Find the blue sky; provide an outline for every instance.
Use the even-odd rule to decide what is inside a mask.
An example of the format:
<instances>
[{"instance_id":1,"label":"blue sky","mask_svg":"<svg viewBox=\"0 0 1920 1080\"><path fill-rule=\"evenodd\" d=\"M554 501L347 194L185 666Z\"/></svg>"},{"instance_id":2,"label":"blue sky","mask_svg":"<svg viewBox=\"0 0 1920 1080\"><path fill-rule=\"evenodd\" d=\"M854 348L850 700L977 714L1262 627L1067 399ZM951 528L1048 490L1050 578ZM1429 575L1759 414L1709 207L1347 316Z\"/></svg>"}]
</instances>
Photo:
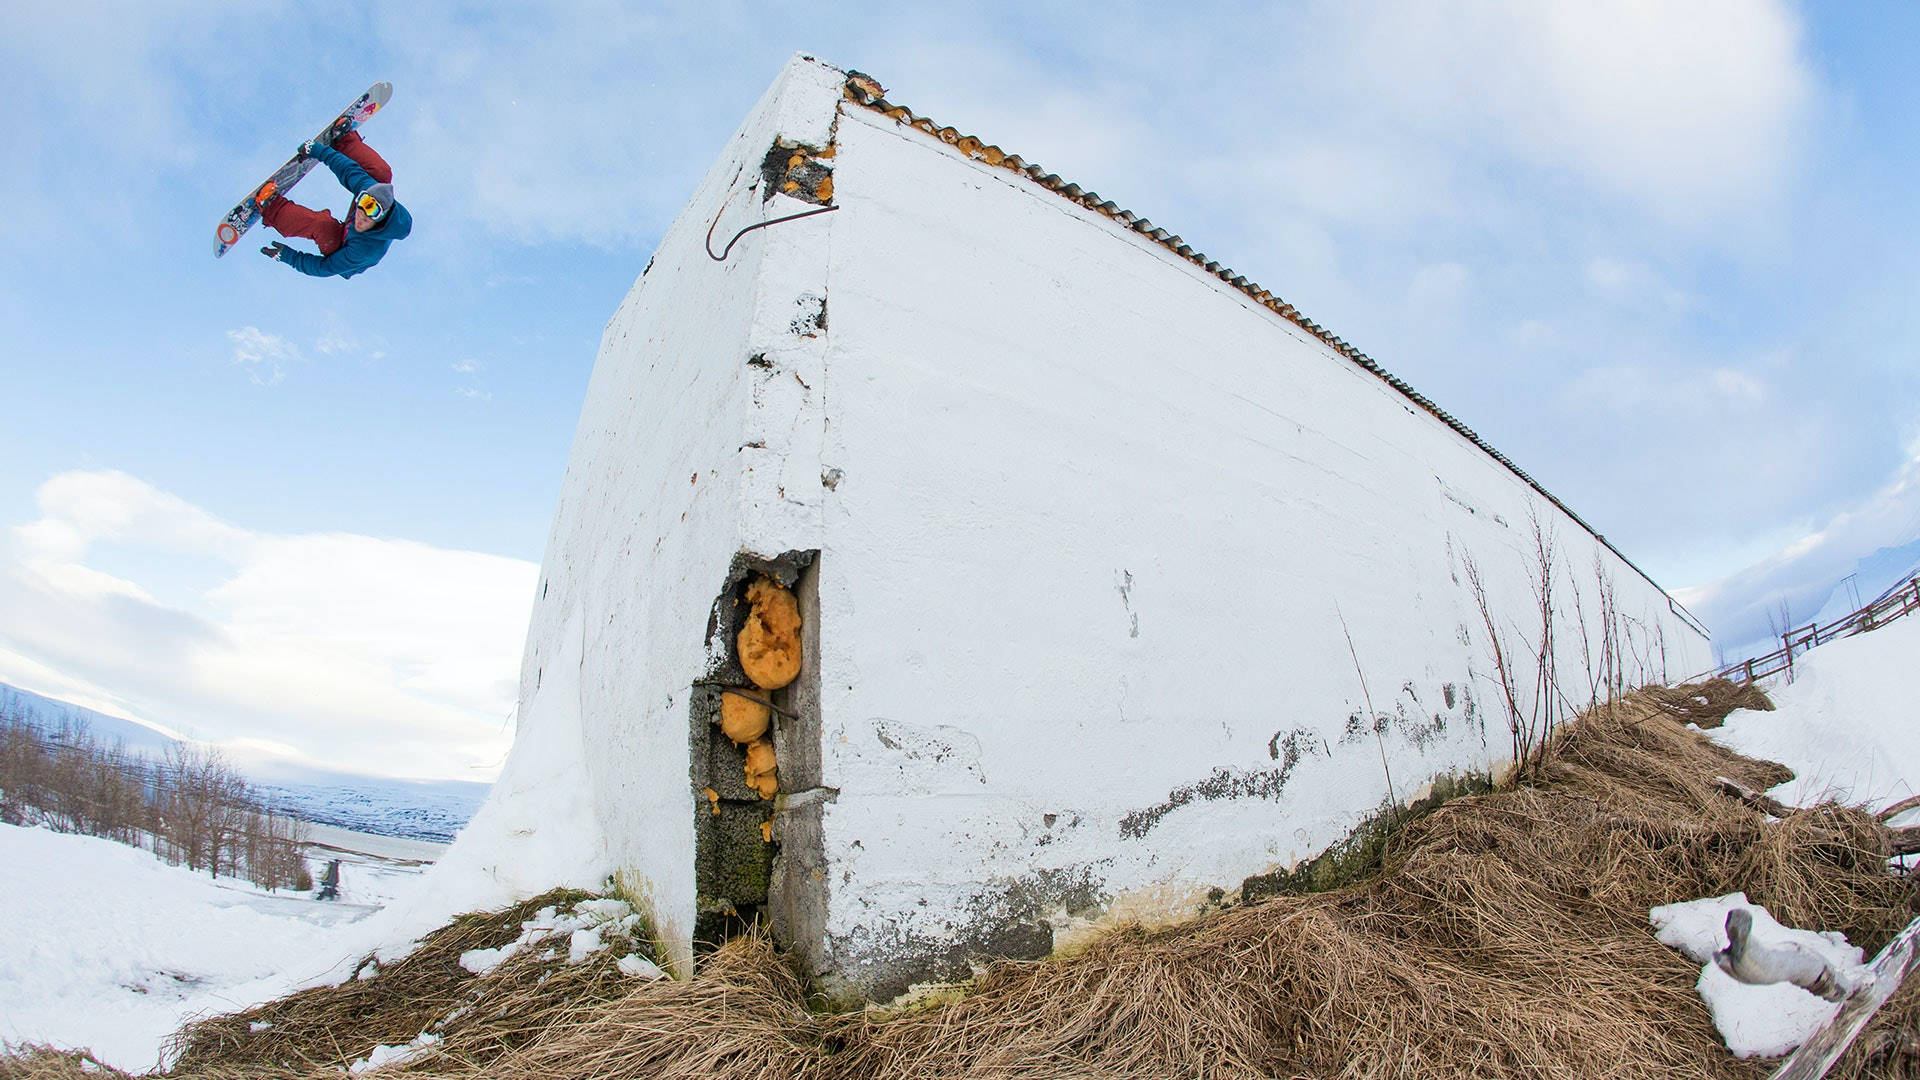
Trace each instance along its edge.
<instances>
[{"instance_id":1,"label":"blue sky","mask_svg":"<svg viewBox=\"0 0 1920 1080\"><path fill-rule=\"evenodd\" d=\"M1860 555L1920 536L1916 199L1916 8L1895 2L1822 8L1768 1L1405 2L1375 4L980 6L958 11L695 4L488 4L76 3L15 8L0 46L0 89L10 102L0 252L0 679L255 750L386 771L484 779L503 755L531 587L600 331L699 176L790 53L800 50L876 75L899 101L1024 155L1150 218L1288 299L1453 411L1555 491L1734 642L1754 635L1783 596L1803 615ZM364 132L391 162L416 229L377 269L350 282L309 280L255 254L264 234L215 262L211 230L223 210L376 78L395 83L394 101ZM294 197L340 212L345 197L320 171Z\"/></svg>"}]
</instances>

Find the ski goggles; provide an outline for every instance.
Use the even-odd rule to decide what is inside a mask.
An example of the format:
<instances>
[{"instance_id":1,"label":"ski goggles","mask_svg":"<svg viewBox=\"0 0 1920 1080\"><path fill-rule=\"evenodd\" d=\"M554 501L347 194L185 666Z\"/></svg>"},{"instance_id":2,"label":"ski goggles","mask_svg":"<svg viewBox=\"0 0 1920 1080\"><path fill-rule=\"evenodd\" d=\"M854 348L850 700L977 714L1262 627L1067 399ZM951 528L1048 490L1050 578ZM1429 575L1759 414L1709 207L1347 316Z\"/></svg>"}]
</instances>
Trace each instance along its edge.
<instances>
[{"instance_id":1,"label":"ski goggles","mask_svg":"<svg viewBox=\"0 0 1920 1080\"><path fill-rule=\"evenodd\" d=\"M354 200L354 206L371 220L377 221L383 216L385 209L370 193L360 193Z\"/></svg>"}]
</instances>

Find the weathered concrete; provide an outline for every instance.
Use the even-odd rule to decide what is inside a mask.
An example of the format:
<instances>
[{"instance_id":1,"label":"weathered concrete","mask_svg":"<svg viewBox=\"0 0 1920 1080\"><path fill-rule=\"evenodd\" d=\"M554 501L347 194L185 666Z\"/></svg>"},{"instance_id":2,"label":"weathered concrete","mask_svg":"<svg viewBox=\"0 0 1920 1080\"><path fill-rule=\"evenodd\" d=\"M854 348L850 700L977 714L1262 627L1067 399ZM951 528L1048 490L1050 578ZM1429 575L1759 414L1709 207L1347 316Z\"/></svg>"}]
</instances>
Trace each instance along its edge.
<instances>
[{"instance_id":1,"label":"weathered concrete","mask_svg":"<svg viewBox=\"0 0 1920 1080\"><path fill-rule=\"evenodd\" d=\"M1441 417L1296 322L1160 242L944 139L841 97L841 72L797 59L730 142L607 329L563 489L523 671L522 714L579 734L608 856L683 955L723 900L758 911L837 997L887 996L914 982L962 977L982 957L1037 955L1117 919L1167 920L1279 884L1441 778L1498 774L1511 745L1467 568L1477 566L1499 625L1532 623L1532 521L1586 588L1557 613L1558 665L1570 687L1587 686L1577 626L1596 621L1594 575L1608 577L1634 638L1628 680L1704 667L1708 646L1658 589L1564 510ZM728 604L756 561L796 587L803 623L802 675L775 695L779 792L772 801L719 780L741 763L712 741L713 688L738 678ZM549 701L538 672L568 654L578 659L577 700ZM749 225L829 205L833 212L744 232Z\"/></svg>"}]
</instances>

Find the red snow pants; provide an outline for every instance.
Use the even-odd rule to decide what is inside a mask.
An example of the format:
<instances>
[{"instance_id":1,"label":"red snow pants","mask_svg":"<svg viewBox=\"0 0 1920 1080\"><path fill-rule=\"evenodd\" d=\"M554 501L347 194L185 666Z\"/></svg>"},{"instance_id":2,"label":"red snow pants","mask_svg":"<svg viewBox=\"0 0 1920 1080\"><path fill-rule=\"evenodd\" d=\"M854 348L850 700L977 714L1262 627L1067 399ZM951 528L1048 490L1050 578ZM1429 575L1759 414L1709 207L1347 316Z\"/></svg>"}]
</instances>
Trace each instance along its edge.
<instances>
[{"instance_id":1,"label":"red snow pants","mask_svg":"<svg viewBox=\"0 0 1920 1080\"><path fill-rule=\"evenodd\" d=\"M330 211L309 209L284 198L275 198L262 211L262 221L285 237L303 237L315 242L322 256L329 256L343 246L350 224L344 224L334 218ZM376 182L391 183L393 171L380 155L365 143L357 133L350 131L336 139L331 147L353 161L369 174Z\"/></svg>"}]
</instances>

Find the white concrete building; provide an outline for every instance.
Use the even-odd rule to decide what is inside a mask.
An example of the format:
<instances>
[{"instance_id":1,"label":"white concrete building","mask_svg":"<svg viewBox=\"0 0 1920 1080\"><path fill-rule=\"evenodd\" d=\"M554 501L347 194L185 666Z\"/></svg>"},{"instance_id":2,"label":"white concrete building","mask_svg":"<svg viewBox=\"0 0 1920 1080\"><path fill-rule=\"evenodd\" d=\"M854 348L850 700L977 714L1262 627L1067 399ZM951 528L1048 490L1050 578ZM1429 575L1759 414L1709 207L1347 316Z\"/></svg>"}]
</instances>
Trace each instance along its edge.
<instances>
[{"instance_id":1,"label":"white concrete building","mask_svg":"<svg viewBox=\"0 0 1920 1080\"><path fill-rule=\"evenodd\" d=\"M608 866L646 904L674 949L758 914L835 990L887 998L914 981L963 977L974 958L1041 955L1069 936L1123 918L1170 920L1262 886L1340 842L1388 805L1424 797L1435 779L1499 773L1512 745L1486 627L1466 570L1476 565L1510 653L1531 648L1536 520L1561 560L1559 666L1569 696L1585 700L1599 617L1597 575L1612 581L1628 682L1707 667L1706 634L1666 594L1541 488L1444 413L1281 301L1095 195L883 101L871 81L796 57L724 150L607 327L564 482L524 661L519 758L568 739ZM742 750L716 726L726 687L765 699L735 655L746 590L764 574L792 587L802 620L798 678L773 692L771 799L749 787Z\"/></svg>"}]
</instances>

